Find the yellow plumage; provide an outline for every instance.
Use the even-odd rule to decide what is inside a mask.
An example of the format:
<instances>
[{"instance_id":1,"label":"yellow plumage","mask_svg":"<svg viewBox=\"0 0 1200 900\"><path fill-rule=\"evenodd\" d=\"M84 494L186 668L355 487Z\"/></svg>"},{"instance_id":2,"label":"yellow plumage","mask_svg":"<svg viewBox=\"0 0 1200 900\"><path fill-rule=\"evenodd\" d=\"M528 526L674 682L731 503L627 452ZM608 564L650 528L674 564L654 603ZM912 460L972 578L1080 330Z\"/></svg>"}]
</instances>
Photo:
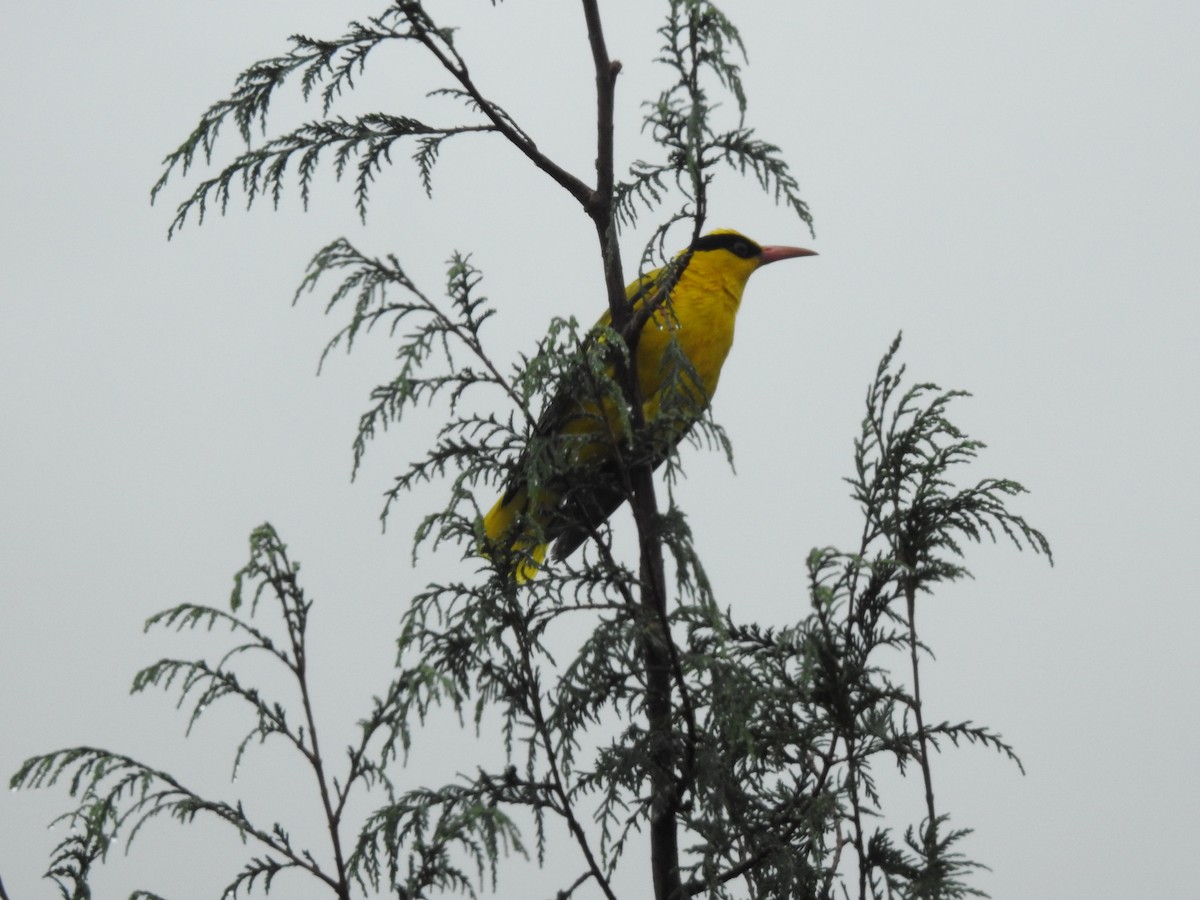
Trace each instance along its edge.
<instances>
[{"instance_id":1,"label":"yellow plumage","mask_svg":"<svg viewBox=\"0 0 1200 900\"><path fill-rule=\"evenodd\" d=\"M763 264L791 257L813 255L813 251L792 247L762 247L735 231L721 229L698 240L666 303L662 303L647 320L638 338L635 360L645 422L656 422L664 409L671 409L670 442L681 439L711 401L733 340L736 317L748 277ZM484 532L490 547L507 545L515 555L514 574L520 582L535 575L551 541L556 541L555 553L562 558L570 554L625 498L614 469L606 470L624 433L617 407L611 401L570 397L565 386L548 404L536 429L540 436L557 435L569 439L570 464L579 470L579 478L557 484L530 487L523 474L515 478L484 519ZM626 286L626 298L638 308L646 300L653 301L665 269L657 269ZM670 364L672 342L690 367L689 374ZM612 320L605 312L597 327L608 327ZM656 464L666 457L665 447Z\"/></svg>"}]
</instances>

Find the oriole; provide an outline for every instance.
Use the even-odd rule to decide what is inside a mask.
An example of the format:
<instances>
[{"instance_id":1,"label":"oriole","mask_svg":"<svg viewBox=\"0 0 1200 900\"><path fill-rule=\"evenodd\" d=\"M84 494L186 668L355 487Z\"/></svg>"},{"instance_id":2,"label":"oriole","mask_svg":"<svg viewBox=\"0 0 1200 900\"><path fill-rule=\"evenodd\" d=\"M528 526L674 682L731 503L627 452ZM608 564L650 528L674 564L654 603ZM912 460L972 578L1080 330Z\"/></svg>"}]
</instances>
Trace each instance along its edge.
<instances>
[{"instance_id":1,"label":"oriole","mask_svg":"<svg viewBox=\"0 0 1200 900\"><path fill-rule=\"evenodd\" d=\"M653 446L651 462L656 467L703 413L716 390L722 367L732 345L736 316L748 278L759 267L782 259L814 255L814 251L790 246L762 246L734 230L719 229L693 242L691 255L667 298L656 296L668 266L647 273L627 286L626 296L636 311L646 302L658 304L641 329L634 357L644 420L652 424L668 411L665 435ZM531 485L523 465L483 521L488 550L506 545L514 555L513 572L519 582L534 577L552 541L558 558L569 556L627 498L615 460L626 431L614 401L593 390L589 396L577 396L583 384L563 384L547 405L534 431L537 438L561 437L567 473L549 483ZM606 312L596 327L609 328L612 319Z\"/></svg>"}]
</instances>

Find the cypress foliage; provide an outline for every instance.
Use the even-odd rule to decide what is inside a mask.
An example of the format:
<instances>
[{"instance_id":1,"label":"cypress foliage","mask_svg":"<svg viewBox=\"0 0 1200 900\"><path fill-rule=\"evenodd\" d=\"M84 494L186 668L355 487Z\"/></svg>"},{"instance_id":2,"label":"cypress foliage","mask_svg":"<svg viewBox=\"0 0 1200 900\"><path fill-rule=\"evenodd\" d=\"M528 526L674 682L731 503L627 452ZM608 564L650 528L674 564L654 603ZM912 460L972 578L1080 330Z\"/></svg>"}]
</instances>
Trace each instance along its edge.
<instances>
[{"instance_id":1,"label":"cypress foliage","mask_svg":"<svg viewBox=\"0 0 1200 900\"><path fill-rule=\"evenodd\" d=\"M905 381L896 337L870 383L848 483L864 522L858 547L812 549L795 587L796 623L766 629L720 606L672 492L660 504L650 475L664 454L667 488L679 473L679 426L698 415L687 358L668 354L672 376L680 385L653 424L644 422L628 360L640 327L671 285L636 312L625 302L619 237L643 215L659 223L640 258L646 267L684 230L693 241L705 225L709 185L722 172L746 174L806 224L811 217L780 151L748 126L741 39L733 22L705 0L670 0L659 36L668 86L645 105L644 125L661 156L614 173L612 93L621 64L609 58L596 0L582 2L596 75L596 184L562 169L474 80L449 28L415 0L399 0L334 40L295 35L287 52L249 66L165 162L153 196L218 153L222 129L236 131L246 145L212 176L199 181L176 209L169 234L238 198L249 205L297 190L305 203L322 165L349 181L364 218L377 173L404 147L427 193L444 142L497 133L576 199L597 228L612 326L589 331L561 318L511 367L488 355L487 323L497 312L468 253L454 253L437 293L413 282L398 255L371 258L340 237L316 252L295 297L319 294L342 321L322 356L379 332L396 348L396 372L372 391L353 446L355 471L370 444L422 406L438 409L443 423L432 442L395 476L382 515L419 483L441 484L445 502L423 518L413 545L454 546L464 556L461 579L420 589L402 615L395 675L364 711L357 738L340 755L319 744L306 646L311 607L289 548L270 523L256 527L227 608L182 603L149 619L146 628L211 631L218 661L162 659L136 673L132 690L173 692L191 727L216 704L248 706L254 724L232 747L233 764L272 737L270 752L295 754L314 773L313 807L329 846L300 847L287 823L262 821L241 804L208 799L175 776L120 753L84 746L33 757L11 779L14 789L64 785L74 801L48 872L66 898L89 897L92 872L114 846L129 847L143 828L161 819L222 821L246 839L246 859L231 867L224 897L280 890L306 876L340 898L377 894L413 898L495 890L512 895L499 862L514 853L543 865L550 834L567 833L575 849L575 873L558 886L557 896L617 896L612 879L636 847L647 846L655 897L956 897L976 894L962 829L935 800L931 758L948 744L981 744L1020 765L1014 749L989 727L936 720L921 700L920 673L928 652L917 632L918 597L966 574L965 545L1000 538L1050 557L1047 539L1007 506L1024 489L1012 480L985 478L964 487L954 478L984 447L952 424L950 412L963 393ZM616 407L626 426L612 453L638 532L638 559L624 558L607 523L593 528L581 555L551 562L532 583L515 582L513 551L485 545L480 512L512 477L547 485L590 476L573 462L571 439L536 434L543 404L562 386ZM338 102L368 75L368 60L388 49L431 55L449 80L430 90L462 105L462 119L439 126L402 114L337 115ZM436 709L502 724L503 753L448 784L418 785L404 763ZM923 819L897 831L873 773L882 761L913 775L926 801ZM270 103L279 87L296 81L321 118L268 137ZM244 673L247 655L268 658L297 688L293 702L276 698ZM704 412L687 438L731 453L724 431ZM564 650L557 625L584 617L587 637ZM910 668L898 677L885 666L898 650ZM366 818L349 815L359 795L369 798Z\"/></svg>"}]
</instances>

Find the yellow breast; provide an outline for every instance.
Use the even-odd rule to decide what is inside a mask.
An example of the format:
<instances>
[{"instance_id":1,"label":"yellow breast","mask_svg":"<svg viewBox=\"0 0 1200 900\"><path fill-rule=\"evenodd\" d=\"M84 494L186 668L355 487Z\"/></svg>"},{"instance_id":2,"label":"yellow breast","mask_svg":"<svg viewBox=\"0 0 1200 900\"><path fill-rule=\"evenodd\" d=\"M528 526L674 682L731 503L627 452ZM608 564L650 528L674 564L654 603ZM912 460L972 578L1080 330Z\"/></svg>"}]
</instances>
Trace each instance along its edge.
<instances>
[{"instance_id":1,"label":"yellow breast","mask_svg":"<svg viewBox=\"0 0 1200 900\"><path fill-rule=\"evenodd\" d=\"M669 380L680 378L672 371L670 345L673 339L696 375L691 385L685 375L679 382L682 390L702 388L696 399L705 406L716 390L722 368L733 343L736 316L749 271L742 273L738 267L714 264L707 254L696 254L673 290L670 303L657 311L645 327L639 339L637 357L639 380L643 398L650 401Z\"/></svg>"}]
</instances>

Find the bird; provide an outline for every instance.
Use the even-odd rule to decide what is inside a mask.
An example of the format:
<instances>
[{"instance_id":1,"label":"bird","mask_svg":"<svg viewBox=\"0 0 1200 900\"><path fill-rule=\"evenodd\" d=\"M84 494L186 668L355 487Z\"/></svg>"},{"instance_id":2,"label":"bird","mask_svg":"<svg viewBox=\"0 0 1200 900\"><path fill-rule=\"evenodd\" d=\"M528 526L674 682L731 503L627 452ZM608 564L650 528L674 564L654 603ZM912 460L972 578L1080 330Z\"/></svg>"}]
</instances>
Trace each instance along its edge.
<instances>
[{"instance_id":1,"label":"bird","mask_svg":"<svg viewBox=\"0 0 1200 900\"><path fill-rule=\"evenodd\" d=\"M672 264L643 274L624 289L635 313L647 302L656 305L643 322L633 355L645 423L661 428L659 439L650 443L650 463L656 468L708 408L733 341L735 321L748 279L759 267L785 259L817 255L802 247L761 245L733 229L718 229L694 240L688 249L676 255ZM609 396L586 378L564 378L534 425L533 435L544 453L558 453L557 474L539 481L530 477L529 449L483 521L484 556L509 559L512 574L519 583L532 579L543 565L548 547L553 543L555 558L567 559L629 496L616 459L626 435L626 420L612 394L613 368L608 366ZM667 297L661 297L664 279L684 265ZM611 313L607 312L599 318L594 334L612 327Z\"/></svg>"}]
</instances>

